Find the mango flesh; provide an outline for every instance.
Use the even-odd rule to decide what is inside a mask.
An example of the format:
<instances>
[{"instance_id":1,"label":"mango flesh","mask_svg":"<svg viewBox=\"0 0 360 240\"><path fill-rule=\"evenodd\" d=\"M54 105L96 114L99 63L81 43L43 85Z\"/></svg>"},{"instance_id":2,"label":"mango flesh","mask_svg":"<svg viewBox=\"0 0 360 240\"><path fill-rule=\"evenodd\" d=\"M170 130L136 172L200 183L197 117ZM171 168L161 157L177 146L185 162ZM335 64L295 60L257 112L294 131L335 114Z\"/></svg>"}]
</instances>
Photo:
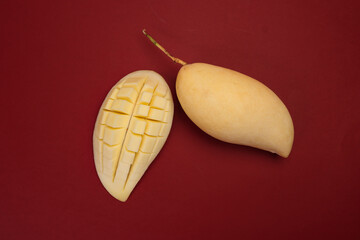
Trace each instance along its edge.
<instances>
[{"instance_id":1,"label":"mango flesh","mask_svg":"<svg viewBox=\"0 0 360 240\"><path fill-rule=\"evenodd\" d=\"M179 71L176 82L176 92L180 103L185 112L192 121L201 129L208 134L222 141L237 144L249 146L261 149L275 153L283 157L288 157L292 148L294 136L294 131L292 119L286 107L276 94L259 81L238 72L228 69L204 63L185 64Z\"/></svg>"},{"instance_id":2,"label":"mango flesh","mask_svg":"<svg viewBox=\"0 0 360 240\"><path fill-rule=\"evenodd\" d=\"M101 182L107 191L114 197L121 201L126 201L138 182L157 155L163 146L169 134L171 128L174 110L173 102L170 89L165 81L160 75L153 71L141 70L129 74L124 77L112 88L106 97L99 111L95 125L93 137L94 157L96 169Z\"/></svg>"}]
</instances>

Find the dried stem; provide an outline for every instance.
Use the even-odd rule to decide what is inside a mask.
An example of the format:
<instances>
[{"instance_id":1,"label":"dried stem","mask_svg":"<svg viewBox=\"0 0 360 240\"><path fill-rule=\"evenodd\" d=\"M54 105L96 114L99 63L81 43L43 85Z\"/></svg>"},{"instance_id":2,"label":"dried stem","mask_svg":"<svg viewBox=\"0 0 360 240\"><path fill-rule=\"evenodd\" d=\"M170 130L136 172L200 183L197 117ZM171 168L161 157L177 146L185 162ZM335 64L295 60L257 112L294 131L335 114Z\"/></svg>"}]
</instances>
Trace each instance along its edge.
<instances>
[{"instance_id":1,"label":"dried stem","mask_svg":"<svg viewBox=\"0 0 360 240\"><path fill-rule=\"evenodd\" d=\"M142 31L145 36L157 47L163 52L170 58L175 62L180 64L182 65L186 65L186 61L185 63L183 60L176 58L171 55L170 54L169 52L157 42L147 33L145 29L142 30L144 31Z\"/></svg>"}]
</instances>

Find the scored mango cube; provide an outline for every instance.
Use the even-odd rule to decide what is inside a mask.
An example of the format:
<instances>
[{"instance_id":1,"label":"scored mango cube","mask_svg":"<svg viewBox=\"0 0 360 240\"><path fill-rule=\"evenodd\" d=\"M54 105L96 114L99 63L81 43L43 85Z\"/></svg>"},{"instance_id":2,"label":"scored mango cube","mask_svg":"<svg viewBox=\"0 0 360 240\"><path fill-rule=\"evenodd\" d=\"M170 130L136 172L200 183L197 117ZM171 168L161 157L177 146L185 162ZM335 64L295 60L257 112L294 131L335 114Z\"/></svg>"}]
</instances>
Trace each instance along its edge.
<instances>
[{"instance_id":1,"label":"scored mango cube","mask_svg":"<svg viewBox=\"0 0 360 240\"><path fill-rule=\"evenodd\" d=\"M110 175L112 176L115 169L114 170L114 166L119 158L120 150L119 146L108 146L107 144L103 144L103 169L104 173L110 176Z\"/></svg>"},{"instance_id":2,"label":"scored mango cube","mask_svg":"<svg viewBox=\"0 0 360 240\"><path fill-rule=\"evenodd\" d=\"M141 119L135 118L133 121L131 128L132 132L136 134L142 135L144 134L147 123L145 120Z\"/></svg>"},{"instance_id":3,"label":"scored mango cube","mask_svg":"<svg viewBox=\"0 0 360 240\"><path fill-rule=\"evenodd\" d=\"M109 97L111 97L109 98L115 100L116 98L117 92L118 94L119 89L115 88L116 89L113 89Z\"/></svg>"},{"instance_id":4,"label":"scored mango cube","mask_svg":"<svg viewBox=\"0 0 360 240\"><path fill-rule=\"evenodd\" d=\"M143 140L140 147L140 150L145 153L152 153L155 145L156 143L156 139L158 138L146 135L144 135L143 138Z\"/></svg>"},{"instance_id":5,"label":"scored mango cube","mask_svg":"<svg viewBox=\"0 0 360 240\"><path fill-rule=\"evenodd\" d=\"M163 126L162 124L159 134L160 137L165 137L167 130L165 123Z\"/></svg>"},{"instance_id":6,"label":"scored mango cube","mask_svg":"<svg viewBox=\"0 0 360 240\"><path fill-rule=\"evenodd\" d=\"M139 99L139 103L141 104L145 104L145 105L150 103L150 102L152 98L152 94L153 96L152 92L148 92L144 91L145 92L142 92L140 97Z\"/></svg>"},{"instance_id":7,"label":"scored mango cube","mask_svg":"<svg viewBox=\"0 0 360 240\"><path fill-rule=\"evenodd\" d=\"M137 92L139 92L143 85L146 79L147 78L139 77L133 77L135 78L130 78L125 81L123 87L131 87L135 89L136 89Z\"/></svg>"},{"instance_id":8,"label":"scored mango cube","mask_svg":"<svg viewBox=\"0 0 360 240\"><path fill-rule=\"evenodd\" d=\"M109 112L106 121L106 125L111 127L114 128L126 128L128 125L130 118L130 116L128 115L115 113L113 112Z\"/></svg>"},{"instance_id":9,"label":"scored mango cube","mask_svg":"<svg viewBox=\"0 0 360 240\"><path fill-rule=\"evenodd\" d=\"M142 136L130 133L128 133L128 137L127 140L126 145L125 145L128 150L134 152L138 152L139 150L142 139Z\"/></svg>"},{"instance_id":10,"label":"scored mango cube","mask_svg":"<svg viewBox=\"0 0 360 240\"><path fill-rule=\"evenodd\" d=\"M150 107L146 105L141 104L137 106L134 114L135 117L147 117L149 113Z\"/></svg>"},{"instance_id":11,"label":"scored mango cube","mask_svg":"<svg viewBox=\"0 0 360 240\"><path fill-rule=\"evenodd\" d=\"M121 99L117 99L115 100L114 100L111 106L111 110L118 112L127 114L131 114L133 108L133 104L125 100Z\"/></svg>"},{"instance_id":12,"label":"scored mango cube","mask_svg":"<svg viewBox=\"0 0 360 240\"><path fill-rule=\"evenodd\" d=\"M150 93L154 92L155 87L156 89L157 83L149 79L145 82L145 83L142 90L144 91L142 92L152 92Z\"/></svg>"},{"instance_id":13,"label":"scored mango cube","mask_svg":"<svg viewBox=\"0 0 360 240\"><path fill-rule=\"evenodd\" d=\"M96 125L94 131L94 135L97 137L95 138L102 139L103 139L104 135L105 125L101 124L97 124L99 125Z\"/></svg>"},{"instance_id":14,"label":"scored mango cube","mask_svg":"<svg viewBox=\"0 0 360 240\"><path fill-rule=\"evenodd\" d=\"M117 145L121 144L124 138L126 132L126 128L114 129L107 127L105 127L104 136L103 140L106 144L111 145Z\"/></svg>"},{"instance_id":15,"label":"scored mango cube","mask_svg":"<svg viewBox=\"0 0 360 240\"><path fill-rule=\"evenodd\" d=\"M117 98L123 99L128 101L132 103L134 103L136 99L138 94L137 93L135 89L130 87L122 87L124 88L120 88L117 94Z\"/></svg>"},{"instance_id":16,"label":"scored mango cube","mask_svg":"<svg viewBox=\"0 0 360 240\"><path fill-rule=\"evenodd\" d=\"M160 132L161 126L164 125L160 122L151 121L149 120L146 127L145 132L147 135L154 136L158 136Z\"/></svg>"},{"instance_id":17,"label":"scored mango cube","mask_svg":"<svg viewBox=\"0 0 360 240\"><path fill-rule=\"evenodd\" d=\"M111 110L111 108L113 104L114 100L112 99L110 99L105 103L104 108L104 109L109 110Z\"/></svg>"},{"instance_id":18,"label":"scored mango cube","mask_svg":"<svg viewBox=\"0 0 360 240\"><path fill-rule=\"evenodd\" d=\"M167 101L165 98L158 96L154 96L151 101L150 105L151 107L161 109L165 109Z\"/></svg>"},{"instance_id":19,"label":"scored mango cube","mask_svg":"<svg viewBox=\"0 0 360 240\"><path fill-rule=\"evenodd\" d=\"M134 173L139 173L147 164L151 155L152 154L141 152L140 152L136 155L135 160L136 166L134 166L134 170L133 168Z\"/></svg>"},{"instance_id":20,"label":"scored mango cube","mask_svg":"<svg viewBox=\"0 0 360 240\"><path fill-rule=\"evenodd\" d=\"M162 121L164 117L164 112L165 114L164 110L162 110L154 108L150 108L148 116L149 119L153 120Z\"/></svg>"},{"instance_id":21,"label":"scored mango cube","mask_svg":"<svg viewBox=\"0 0 360 240\"><path fill-rule=\"evenodd\" d=\"M156 89L155 90L154 95L158 95L159 96L164 97L168 91L168 87L163 85L158 85Z\"/></svg>"},{"instance_id":22,"label":"scored mango cube","mask_svg":"<svg viewBox=\"0 0 360 240\"><path fill-rule=\"evenodd\" d=\"M131 166L131 164L124 162L119 162L118 164L116 173L114 181L118 185L120 189L123 189L127 179Z\"/></svg>"},{"instance_id":23,"label":"scored mango cube","mask_svg":"<svg viewBox=\"0 0 360 240\"><path fill-rule=\"evenodd\" d=\"M134 152L129 151L125 149L121 152L120 161L120 162L124 162L128 164L132 164L134 162L135 154Z\"/></svg>"},{"instance_id":24,"label":"scored mango cube","mask_svg":"<svg viewBox=\"0 0 360 240\"><path fill-rule=\"evenodd\" d=\"M100 119L99 123L101 124L105 124L107 117L109 113L108 111L100 111L99 114L99 121Z\"/></svg>"},{"instance_id":25,"label":"scored mango cube","mask_svg":"<svg viewBox=\"0 0 360 240\"><path fill-rule=\"evenodd\" d=\"M171 119L170 120L171 116L171 113L169 112L165 112L163 120L163 122L168 123Z\"/></svg>"}]
</instances>

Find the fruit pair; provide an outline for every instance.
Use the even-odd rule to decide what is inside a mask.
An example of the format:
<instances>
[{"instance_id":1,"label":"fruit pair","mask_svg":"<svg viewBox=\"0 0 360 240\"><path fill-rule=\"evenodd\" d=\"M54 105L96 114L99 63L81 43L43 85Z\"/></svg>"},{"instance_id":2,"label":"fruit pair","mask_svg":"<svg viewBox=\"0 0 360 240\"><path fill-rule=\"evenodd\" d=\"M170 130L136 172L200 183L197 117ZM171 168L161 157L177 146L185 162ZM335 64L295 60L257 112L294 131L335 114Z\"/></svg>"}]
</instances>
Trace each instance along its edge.
<instances>
[{"instance_id":1,"label":"fruit pair","mask_svg":"<svg viewBox=\"0 0 360 240\"><path fill-rule=\"evenodd\" d=\"M254 147L275 153L283 157L288 157L292 147L294 135L294 130L291 117L286 107L276 94L257 80L232 70L204 63L187 64L183 61L172 56L150 36L143 30L144 34L161 50L175 62L183 65L178 74L176 82L176 93L182 107L190 119L201 129L208 134L222 141ZM152 71L136 71L124 77L112 88L104 101L97 118L93 137L95 162L98 175L101 181L110 194L121 201L126 201L132 191L148 167L162 148L170 131L173 115L173 102L170 90L164 79L158 74Z\"/></svg>"}]
</instances>

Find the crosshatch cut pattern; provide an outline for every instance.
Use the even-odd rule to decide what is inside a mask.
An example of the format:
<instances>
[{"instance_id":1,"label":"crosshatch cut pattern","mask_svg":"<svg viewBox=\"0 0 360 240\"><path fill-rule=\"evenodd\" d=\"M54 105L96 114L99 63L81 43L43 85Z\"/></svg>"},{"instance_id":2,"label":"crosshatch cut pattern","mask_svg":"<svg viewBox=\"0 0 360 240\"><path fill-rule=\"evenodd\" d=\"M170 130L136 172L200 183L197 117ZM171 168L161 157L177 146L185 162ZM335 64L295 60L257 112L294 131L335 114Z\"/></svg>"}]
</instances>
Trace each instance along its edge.
<instances>
[{"instance_id":1,"label":"crosshatch cut pattern","mask_svg":"<svg viewBox=\"0 0 360 240\"><path fill-rule=\"evenodd\" d=\"M170 131L172 123L174 108L170 89L164 79L158 74L152 71L147 71L137 71L127 75L116 84L110 91L104 101L99 112L95 126L93 138L94 156L96 169L102 183L109 193L121 201L126 201L130 194L149 166L158 154L165 142Z\"/></svg>"}]
</instances>

